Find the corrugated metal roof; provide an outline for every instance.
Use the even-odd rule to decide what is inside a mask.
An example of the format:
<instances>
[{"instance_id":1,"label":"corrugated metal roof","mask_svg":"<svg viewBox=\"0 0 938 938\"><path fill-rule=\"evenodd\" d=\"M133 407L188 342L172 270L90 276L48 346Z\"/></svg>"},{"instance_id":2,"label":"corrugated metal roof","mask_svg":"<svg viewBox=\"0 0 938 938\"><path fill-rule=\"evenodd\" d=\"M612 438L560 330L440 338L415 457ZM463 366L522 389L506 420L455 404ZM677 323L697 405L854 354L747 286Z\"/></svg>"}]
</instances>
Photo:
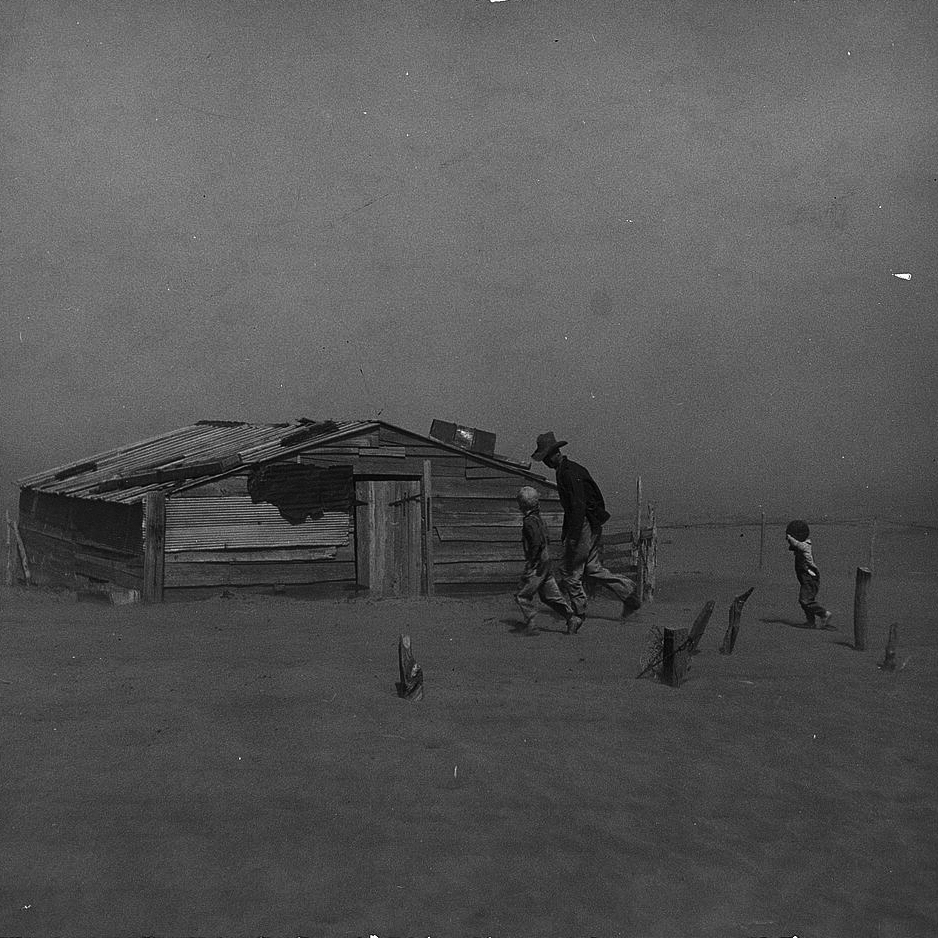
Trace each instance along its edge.
<instances>
[{"instance_id":1,"label":"corrugated metal roof","mask_svg":"<svg viewBox=\"0 0 938 938\"><path fill-rule=\"evenodd\" d=\"M325 432L313 433L296 446L282 446L281 440L310 427L312 422L299 420L288 423L259 425L243 423L205 421L71 463L19 480L18 486L41 492L125 503L138 502L147 492L159 490L170 492L186 484L186 478L141 480L141 484L107 490L108 486L143 475L209 464L237 458L246 465L288 455L301 449L344 435L357 433L375 425L367 421L334 422ZM210 477L200 470L197 474Z\"/></svg>"},{"instance_id":2,"label":"corrugated metal roof","mask_svg":"<svg viewBox=\"0 0 938 938\"><path fill-rule=\"evenodd\" d=\"M148 492L161 490L167 493L226 474L237 467L285 458L333 440L383 426L406 433L429 443L540 481L546 480L523 465L498 457L481 456L430 437L380 421L328 421L321 424L306 419L287 423L255 424L221 421L203 421L21 479L17 485L40 492L124 503L137 502ZM172 478L160 478L159 473L172 474ZM189 477L185 472L188 467L193 470Z\"/></svg>"}]
</instances>

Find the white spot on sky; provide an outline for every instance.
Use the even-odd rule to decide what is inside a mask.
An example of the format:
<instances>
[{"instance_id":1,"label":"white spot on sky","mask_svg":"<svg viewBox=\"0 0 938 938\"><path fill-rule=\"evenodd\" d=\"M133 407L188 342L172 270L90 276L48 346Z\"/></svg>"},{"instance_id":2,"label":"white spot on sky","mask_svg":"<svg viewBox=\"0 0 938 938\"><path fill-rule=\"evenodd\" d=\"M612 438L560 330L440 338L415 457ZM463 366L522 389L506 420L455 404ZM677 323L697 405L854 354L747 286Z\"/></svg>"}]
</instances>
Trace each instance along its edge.
<instances>
[{"instance_id":1,"label":"white spot on sky","mask_svg":"<svg viewBox=\"0 0 938 938\"><path fill-rule=\"evenodd\" d=\"M904 280L909 281L913 278L911 273L894 273L894 277Z\"/></svg>"}]
</instances>

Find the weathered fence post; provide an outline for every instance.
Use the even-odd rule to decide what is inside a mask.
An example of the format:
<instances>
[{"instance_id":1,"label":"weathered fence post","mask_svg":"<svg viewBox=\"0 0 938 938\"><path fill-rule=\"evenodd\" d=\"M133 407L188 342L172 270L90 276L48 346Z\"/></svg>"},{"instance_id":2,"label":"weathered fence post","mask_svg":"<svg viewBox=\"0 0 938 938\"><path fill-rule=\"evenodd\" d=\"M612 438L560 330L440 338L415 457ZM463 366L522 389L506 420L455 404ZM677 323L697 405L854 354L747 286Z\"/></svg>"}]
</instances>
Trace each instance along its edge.
<instances>
[{"instance_id":1,"label":"weathered fence post","mask_svg":"<svg viewBox=\"0 0 938 938\"><path fill-rule=\"evenodd\" d=\"M696 653L697 646L701 640L714 608L715 604L715 600L709 600L704 606L692 625L689 635L688 642L688 652L691 656Z\"/></svg>"},{"instance_id":2,"label":"weathered fence post","mask_svg":"<svg viewBox=\"0 0 938 938\"><path fill-rule=\"evenodd\" d=\"M882 670L892 671L896 670L897 643L897 637L898 623L891 623L889 630L888 637L883 661L880 666Z\"/></svg>"},{"instance_id":3,"label":"weathered fence post","mask_svg":"<svg viewBox=\"0 0 938 938\"><path fill-rule=\"evenodd\" d=\"M736 596L731 604L729 611L729 624L722 643L719 650L720 654L732 654L733 652L739 628L742 609L755 587L752 587L743 593Z\"/></svg>"},{"instance_id":4,"label":"weathered fence post","mask_svg":"<svg viewBox=\"0 0 938 938\"><path fill-rule=\"evenodd\" d=\"M13 585L12 545L11 540L11 521L8 509L5 516L6 520L6 563L5 582L8 587Z\"/></svg>"},{"instance_id":5,"label":"weathered fence post","mask_svg":"<svg viewBox=\"0 0 938 938\"><path fill-rule=\"evenodd\" d=\"M400 680L397 686L398 695L404 699L421 701L424 696L422 670L415 660L413 653L410 636L400 635L399 640L399 668Z\"/></svg>"},{"instance_id":6,"label":"weathered fence post","mask_svg":"<svg viewBox=\"0 0 938 938\"><path fill-rule=\"evenodd\" d=\"M636 546L640 544L641 532L642 510L642 483L641 476L637 476L636 481L636 496L634 538Z\"/></svg>"},{"instance_id":7,"label":"weathered fence post","mask_svg":"<svg viewBox=\"0 0 938 938\"><path fill-rule=\"evenodd\" d=\"M862 651L866 650L867 618L867 592L872 573L870 568L858 567L856 571L856 577L854 607L854 650Z\"/></svg>"},{"instance_id":8,"label":"weathered fence post","mask_svg":"<svg viewBox=\"0 0 938 938\"><path fill-rule=\"evenodd\" d=\"M766 525L766 518L765 511L761 510L760 533L759 562L758 567L760 571L763 569Z\"/></svg>"},{"instance_id":9,"label":"weathered fence post","mask_svg":"<svg viewBox=\"0 0 938 938\"><path fill-rule=\"evenodd\" d=\"M27 586L31 586L31 572L28 560L27 552L16 522L12 522L12 528L15 538L22 566L25 582Z\"/></svg>"},{"instance_id":10,"label":"weathered fence post","mask_svg":"<svg viewBox=\"0 0 938 938\"><path fill-rule=\"evenodd\" d=\"M687 670L688 653L688 629L672 626L665 626L663 636L662 682L673 687L679 687Z\"/></svg>"},{"instance_id":11,"label":"weathered fence post","mask_svg":"<svg viewBox=\"0 0 938 938\"><path fill-rule=\"evenodd\" d=\"M649 505L649 516L650 540L646 549L646 569L642 600L644 602L653 600L656 588L657 548L657 536L656 511L654 505Z\"/></svg>"}]
</instances>

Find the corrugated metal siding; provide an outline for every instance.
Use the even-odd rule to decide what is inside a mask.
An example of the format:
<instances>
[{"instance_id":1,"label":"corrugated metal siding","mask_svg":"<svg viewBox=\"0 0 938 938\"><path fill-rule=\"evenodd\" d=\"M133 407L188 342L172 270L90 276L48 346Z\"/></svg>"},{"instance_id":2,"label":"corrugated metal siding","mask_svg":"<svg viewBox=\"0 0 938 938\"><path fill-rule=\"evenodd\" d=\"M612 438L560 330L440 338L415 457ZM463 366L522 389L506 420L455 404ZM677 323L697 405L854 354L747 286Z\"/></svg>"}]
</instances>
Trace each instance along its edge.
<instances>
[{"instance_id":1,"label":"corrugated metal siding","mask_svg":"<svg viewBox=\"0 0 938 938\"><path fill-rule=\"evenodd\" d=\"M230 496L220 498L168 499L166 506L165 550L172 551L200 549L261 548L307 546L341 546L348 543L350 532L350 515L346 512L326 512L322 518L293 525L284 519L277 508L265 503L254 504L249 497Z\"/></svg>"}]
</instances>

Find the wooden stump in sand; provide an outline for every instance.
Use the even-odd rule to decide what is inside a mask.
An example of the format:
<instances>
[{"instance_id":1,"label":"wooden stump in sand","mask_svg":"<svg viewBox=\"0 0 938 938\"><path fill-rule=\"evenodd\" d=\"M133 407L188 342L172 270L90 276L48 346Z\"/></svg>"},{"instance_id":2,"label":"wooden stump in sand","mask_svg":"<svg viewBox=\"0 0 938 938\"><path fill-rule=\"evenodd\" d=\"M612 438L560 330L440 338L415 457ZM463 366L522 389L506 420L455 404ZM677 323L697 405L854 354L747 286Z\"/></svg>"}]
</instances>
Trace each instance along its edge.
<instances>
[{"instance_id":1,"label":"wooden stump in sand","mask_svg":"<svg viewBox=\"0 0 938 938\"><path fill-rule=\"evenodd\" d=\"M710 618L715 605L715 600L710 600L704 606L692 625L688 639L688 655L696 654L697 647L703 635Z\"/></svg>"},{"instance_id":2,"label":"wooden stump in sand","mask_svg":"<svg viewBox=\"0 0 938 938\"><path fill-rule=\"evenodd\" d=\"M862 567L857 567L856 574L854 612L854 649L863 652L866 648L867 618L867 592L872 573L870 569Z\"/></svg>"},{"instance_id":3,"label":"wooden stump in sand","mask_svg":"<svg viewBox=\"0 0 938 938\"><path fill-rule=\"evenodd\" d=\"M752 587L743 593L736 596L731 605L729 611L729 624L722 643L719 650L720 654L732 654L735 644L739 628L742 609L755 587Z\"/></svg>"},{"instance_id":4,"label":"wooden stump in sand","mask_svg":"<svg viewBox=\"0 0 938 938\"><path fill-rule=\"evenodd\" d=\"M673 687L679 687L684 677L688 664L688 630L684 628L665 626L663 636L663 655L661 681Z\"/></svg>"},{"instance_id":5,"label":"wooden stump in sand","mask_svg":"<svg viewBox=\"0 0 938 938\"><path fill-rule=\"evenodd\" d=\"M881 669L887 671L896 671L897 641L897 634L898 624L894 623L890 625L883 663L879 664Z\"/></svg>"},{"instance_id":6,"label":"wooden stump in sand","mask_svg":"<svg viewBox=\"0 0 938 938\"><path fill-rule=\"evenodd\" d=\"M410 636L401 635L399 639L399 664L400 680L397 686L398 695L403 699L414 700L422 700L424 695L422 670L415 660L412 649Z\"/></svg>"}]
</instances>

